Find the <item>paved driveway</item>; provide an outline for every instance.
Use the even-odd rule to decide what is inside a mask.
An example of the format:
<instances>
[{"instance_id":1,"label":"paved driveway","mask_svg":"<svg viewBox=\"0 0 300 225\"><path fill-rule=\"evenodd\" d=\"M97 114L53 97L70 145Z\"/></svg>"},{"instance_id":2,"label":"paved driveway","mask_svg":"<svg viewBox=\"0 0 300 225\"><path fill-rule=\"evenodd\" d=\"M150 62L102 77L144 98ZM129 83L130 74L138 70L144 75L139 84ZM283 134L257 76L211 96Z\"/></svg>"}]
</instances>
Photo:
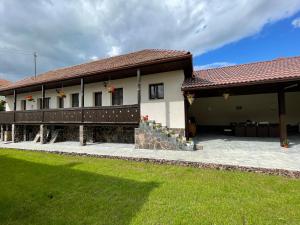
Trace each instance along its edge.
<instances>
[{"instance_id":1,"label":"paved driveway","mask_svg":"<svg viewBox=\"0 0 300 225\"><path fill-rule=\"evenodd\" d=\"M87 146L81 147L78 142L67 142L43 145L30 142L12 143L0 143L0 148L15 148L31 150L57 151L66 152L82 153L102 155L126 157L147 158L172 160L176 160L196 162L213 163L254 167L296 170L300 171L300 136L290 137L291 146L288 150L280 147L277 139L267 138L241 138L222 136L207 136L196 138L196 141L203 145L203 150L193 151L194 152L159 150L152 150L134 149L133 144L112 144L108 143L96 144L88 144Z\"/></svg>"}]
</instances>

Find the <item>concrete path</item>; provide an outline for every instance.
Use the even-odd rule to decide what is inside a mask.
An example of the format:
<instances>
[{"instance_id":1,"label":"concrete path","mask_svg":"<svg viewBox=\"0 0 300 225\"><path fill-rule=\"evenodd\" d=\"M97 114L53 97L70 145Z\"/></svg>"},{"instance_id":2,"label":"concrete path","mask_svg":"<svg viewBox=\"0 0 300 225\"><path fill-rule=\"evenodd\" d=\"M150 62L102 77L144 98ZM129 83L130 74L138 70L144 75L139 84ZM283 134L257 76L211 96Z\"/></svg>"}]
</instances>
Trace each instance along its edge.
<instances>
[{"instance_id":1,"label":"concrete path","mask_svg":"<svg viewBox=\"0 0 300 225\"><path fill-rule=\"evenodd\" d=\"M134 145L130 144L113 144L109 143L97 144L88 144L87 146L81 147L78 142L66 142L42 145L31 142L9 143L0 142L0 148L12 148L30 150L55 151L74 153L83 153L97 155L101 155L125 157L144 158L187 161L193 162L214 163L218 164L235 165L253 167L294 170L300 171L300 137L295 137L291 138L291 146L288 150L280 147L277 139L267 138L241 138L221 136L212 136L210 137L206 137L198 138L195 140L203 145L203 150L190 152L182 151L152 150L134 149Z\"/></svg>"}]
</instances>

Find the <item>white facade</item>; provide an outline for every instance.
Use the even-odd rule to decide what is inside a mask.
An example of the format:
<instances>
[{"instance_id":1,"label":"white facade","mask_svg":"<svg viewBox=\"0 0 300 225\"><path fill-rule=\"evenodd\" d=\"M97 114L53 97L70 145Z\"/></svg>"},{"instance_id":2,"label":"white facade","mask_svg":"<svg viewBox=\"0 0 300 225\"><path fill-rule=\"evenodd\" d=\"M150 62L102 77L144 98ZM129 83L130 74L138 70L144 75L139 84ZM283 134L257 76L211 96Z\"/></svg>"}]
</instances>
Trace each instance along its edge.
<instances>
[{"instance_id":1,"label":"white facade","mask_svg":"<svg viewBox=\"0 0 300 225\"><path fill-rule=\"evenodd\" d=\"M184 100L180 89L184 79L184 72L180 70L178 71L174 71L141 76L141 115L148 115L150 120L162 123L163 126L167 126L171 128L184 128L185 124L184 105ZM117 88L123 88L123 105L128 105L137 104L137 78L134 77L109 81ZM102 106L112 106L111 98L112 99L111 95L104 86L104 82L96 82L85 85L85 107L94 107L94 92L102 92ZM25 93L17 95L17 110L22 110L21 102L29 95L33 96L34 101L26 101L26 110L38 110L38 99L42 97L42 91L39 92ZM149 100L149 84L164 83L164 99L154 100ZM80 93L80 85L76 86L64 87L63 89L66 95L64 104L64 108L72 108L71 95L75 93ZM54 109L58 108L58 95L55 89L45 90L45 97L50 99L50 109ZM6 96L6 111L13 111L13 96Z\"/></svg>"}]
</instances>

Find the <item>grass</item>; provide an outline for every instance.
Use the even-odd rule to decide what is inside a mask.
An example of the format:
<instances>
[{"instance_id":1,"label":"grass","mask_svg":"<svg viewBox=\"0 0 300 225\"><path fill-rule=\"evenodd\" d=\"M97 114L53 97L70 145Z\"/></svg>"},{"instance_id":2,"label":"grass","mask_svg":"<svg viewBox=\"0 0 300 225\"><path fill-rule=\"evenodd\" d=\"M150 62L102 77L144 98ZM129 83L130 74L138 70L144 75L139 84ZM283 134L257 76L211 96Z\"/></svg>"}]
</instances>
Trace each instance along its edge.
<instances>
[{"instance_id":1,"label":"grass","mask_svg":"<svg viewBox=\"0 0 300 225\"><path fill-rule=\"evenodd\" d=\"M109 224L222 224L265 224L300 224L300 180L250 173L219 171L142 163L119 160L101 159L85 157L63 156L53 154L0 149L0 225L32 225L39 224L44 225Z\"/></svg>"}]
</instances>

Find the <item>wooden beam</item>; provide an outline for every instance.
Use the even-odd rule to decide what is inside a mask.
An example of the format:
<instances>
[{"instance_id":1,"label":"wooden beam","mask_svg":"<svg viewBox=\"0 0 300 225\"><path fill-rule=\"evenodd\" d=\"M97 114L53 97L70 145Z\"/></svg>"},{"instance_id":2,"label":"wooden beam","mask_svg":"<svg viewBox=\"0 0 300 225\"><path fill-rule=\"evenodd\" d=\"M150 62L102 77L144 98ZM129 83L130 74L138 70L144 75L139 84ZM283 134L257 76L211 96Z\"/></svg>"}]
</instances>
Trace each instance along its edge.
<instances>
[{"instance_id":1,"label":"wooden beam","mask_svg":"<svg viewBox=\"0 0 300 225\"><path fill-rule=\"evenodd\" d=\"M42 118L41 122L44 122L44 116L45 102L45 86L43 85L41 86L42 92L42 108L41 106L42 114Z\"/></svg>"},{"instance_id":2,"label":"wooden beam","mask_svg":"<svg viewBox=\"0 0 300 225\"><path fill-rule=\"evenodd\" d=\"M81 122L85 121L84 120L84 111L85 101L84 103L85 89L84 78L81 78L81 88L80 93L81 103L80 107L81 105Z\"/></svg>"},{"instance_id":3,"label":"wooden beam","mask_svg":"<svg viewBox=\"0 0 300 225\"><path fill-rule=\"evenodd\" d=\"M84 100L85 91L84 78L81 78L81 88L80 92L81 104L81 108L84 108L85 105Z\"/></svg>"},{"instance_id":4,"label":"wooden beam","mask_svg":"<svg viewBox=\"0 0 300 225\"><path fill-rule=\"evenodd\" d=\"M137 69L137 102L139 106L141 102L141 76L140 69Z\"/></svg>"},{"instance_id":5,"label":"wooden beam","mask_svg":"<svg viewBox=\"0 0 300 225\"><path fill-rule=\"evenodd\" d=\"M16 111L17 105L17 93L15 89L14 91L14 111Z\"/></svg>"},{"instance_id":6,"label":"wooden beam","mask_svg":"<svg viewBox=\"0 0 300 225\"><path fill-rule=\"evenodd\" d=\"M41 86L42 96L42 105L41 109L44 109L45 107L45 100L44 102L45 98L45 89L44 85Z\"/></svg>"},{"instance_id":7,"label":"wooden beam","mask_svg":"<svg viewBox=\"0 0 300 225\"><path fill-rule=\"evenodd\" d=\"M188 101L185 95L186 94L182 94L184 95L184 103L185 119L185 136L188 141L190 135L189 134L189 106L190 106Z\"/></svg>"},{"instance_id":8,"label":"wooden beam","mask_svg":"<svg viewBox=\"0 0 300 225\"><path fill-rule=\"evenodd\" d=\"M278 92L278 106L279 118L280 136L280 143L282 147L284 143L287 138L287 134L286 117L286 112L285 97L285 93L283 89L279 91Z\"/></svg>"},{"instance_id":9,"label":"wooden beam","mask_svg":"<svg viewBox=\"0 0 300 225\"><path fill-rule=\"evenodd\" d=\"M14 109L13 122L17 121L16 120L16 116L17 102L17 92L18 91L14 90L14 100L13 111Z\"/></svg>"}]
</instances>

